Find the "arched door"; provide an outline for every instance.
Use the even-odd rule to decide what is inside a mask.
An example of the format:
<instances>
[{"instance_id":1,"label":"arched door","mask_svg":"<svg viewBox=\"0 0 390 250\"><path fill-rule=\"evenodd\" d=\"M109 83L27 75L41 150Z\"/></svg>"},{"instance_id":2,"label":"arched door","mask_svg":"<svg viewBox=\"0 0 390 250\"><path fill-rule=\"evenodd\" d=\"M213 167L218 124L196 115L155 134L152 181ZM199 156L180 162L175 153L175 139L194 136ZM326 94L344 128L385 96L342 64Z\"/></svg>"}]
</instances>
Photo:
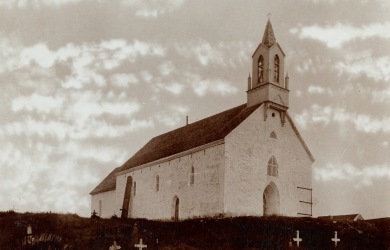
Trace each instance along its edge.
<instances>
[{"instance_id":1,"label":"arched door","mask_svg":"<svg viewBox=\"0 0 390 250\"><path fill-rule=\"evenodd\" d=\"M173 199L172 206L172 220L177 221L179 220L179 199L176 195Z\"/></svg>"},{"instance_id":2,"label":"arched door","mask_svg":"<svg viewBox=\"0 0 390 250\"><path fill-rule=\"evenodd\" d=\"M276 186L272 181L265 189L263 195L263 214L264 216L271 215L276 215L280 214L280 199L279 192Z\"/></svg>"}]
</instances>

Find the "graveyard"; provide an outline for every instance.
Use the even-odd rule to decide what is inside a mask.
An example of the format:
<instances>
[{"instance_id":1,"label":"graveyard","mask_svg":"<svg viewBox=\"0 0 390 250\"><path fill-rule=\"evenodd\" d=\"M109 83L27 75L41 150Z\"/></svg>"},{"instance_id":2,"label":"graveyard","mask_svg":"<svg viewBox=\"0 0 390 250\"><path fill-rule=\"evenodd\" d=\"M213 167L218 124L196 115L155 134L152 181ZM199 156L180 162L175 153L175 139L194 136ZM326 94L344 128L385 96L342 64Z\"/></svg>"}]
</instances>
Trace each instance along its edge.
<instances>
[{"instance_id":1,"label":"graveyard","mask_svg":"<svg viewBox=\"0 0 390 250\"><path fill-rule=\"evenodd\" d=\"M0 212L0 249L92 249L97 250L110 248L116 241L116 249L388 249L390 232L390 218L361 221L336 221L306 217L298 218L276 216L223 218L222 216L214 218L196 218L177 222L169 221L153 221L142 219L123 219L115 218L107 219L79 217L75 214L37 213L17 213L13 211Z\"/></svg>"}]
</instances>

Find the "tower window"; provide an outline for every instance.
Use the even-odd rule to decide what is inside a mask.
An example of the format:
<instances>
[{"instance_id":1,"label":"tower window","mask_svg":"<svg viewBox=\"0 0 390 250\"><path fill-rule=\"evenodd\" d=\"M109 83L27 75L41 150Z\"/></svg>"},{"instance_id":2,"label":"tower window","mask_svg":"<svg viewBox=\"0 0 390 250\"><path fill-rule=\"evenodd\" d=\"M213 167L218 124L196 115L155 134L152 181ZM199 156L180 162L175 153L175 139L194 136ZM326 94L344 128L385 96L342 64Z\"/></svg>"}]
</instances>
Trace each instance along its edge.
<instances>
[{"instance_id":1,"label":"tower window","mask_svg":"<svg viewBox=\"0 0 390 250\"><path fill-rule=\"evenodd\" d=\"M274 82L279 82L279 73L280 67L279 69L280 63L278 55L275 55L274 60Z\"/></svg>"},{"instance_id":2,"label":"tower window","mask_svg":"<svg viewBox=\"0 0 390 250\"><path fill-rule=\"evenodd\" d=\"M134 192L133 194L135 197L136 193L136 186L137 188L136 183L134 180Z\"/></svg>"},{"instance_id":3,"label":"tower window","mask_svg":"<svg viewBox=\"0 0 390 250\"><path fill-rule=\"evenodd\" d=\"M194 185L195 177L195 170L193 166L191 167L190 180L190 185Z\"/></svg>"},{"instance_id":4,"label":"tower window","mask_svg":"<svg viewBox=\"0 0 390 250\"><path fill-rule=\"evenodd\" d=\"M272 176L273 176L277 177L278 175L278 165L276 160L274 156L273 155L269 161L268 160L267 175Z\"/></svg>"},{"instance_id":5,"label":"tower window","mask_svg":"<svg viewBox=\"0 0 390 250\"><path fill-rule=\"evenodd\" d=\"M159 175L157 175L156 178L156 192L160 191L159 190Z\"/></svg>"},{"instance_id":6,"label":"tower window","mask_svg":"<svg viewBox=\"0 0 390 250\"><path fill-rule=\"evenodd\" d=\"M258 83L262 83L263 81L263 76L264 60L262 56L260 56L258 62Z\"/></svg>"}]
</instances>

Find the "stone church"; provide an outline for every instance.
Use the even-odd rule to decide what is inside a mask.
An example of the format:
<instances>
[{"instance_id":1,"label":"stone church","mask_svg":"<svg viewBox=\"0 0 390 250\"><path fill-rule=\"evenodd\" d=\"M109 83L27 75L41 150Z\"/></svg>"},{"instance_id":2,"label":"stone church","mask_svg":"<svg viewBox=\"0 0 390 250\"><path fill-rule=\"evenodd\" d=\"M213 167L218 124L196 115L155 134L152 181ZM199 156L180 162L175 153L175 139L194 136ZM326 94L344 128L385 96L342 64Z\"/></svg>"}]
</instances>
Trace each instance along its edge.
<instances>
[{"instance_id":1,"label":"stone church","mask_svg":"<svg viewBox=\"0 0 390 250\"><path fill-rule=\"evenodd\" d=\"M140 218L170 220L176 220L197 217L220 216L263 216L267 215L312 216L312 165L314 159L288 113L289 103L289 77L284 75L285 70L284 63L285 55L281 47L276 41L270 20L268 20L262 40L252 55L252 76L248 77L246 103L158 136L153 138L121 166L115 169L97 186L91 192L91 210L96 212L100 217L110 217L114 215L124 218Z\"/></svg>"}]
</instances>

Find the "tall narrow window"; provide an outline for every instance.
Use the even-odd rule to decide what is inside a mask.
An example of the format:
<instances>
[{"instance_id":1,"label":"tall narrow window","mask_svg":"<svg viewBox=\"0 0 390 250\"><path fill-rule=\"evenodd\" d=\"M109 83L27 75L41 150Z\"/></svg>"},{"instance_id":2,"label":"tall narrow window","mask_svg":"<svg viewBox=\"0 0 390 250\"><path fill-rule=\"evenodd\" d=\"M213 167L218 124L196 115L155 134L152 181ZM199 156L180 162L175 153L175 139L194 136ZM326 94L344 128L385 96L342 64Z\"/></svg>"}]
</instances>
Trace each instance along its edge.
<instances>
[{"instance_id":1,"label":"tall narrow window","mask_svg":"<svg viewBox=\"0 0 390 250\"><path fill-rule=\"evenodd\" d=\"M157 175L156 178L156 192L160 191L159 190L159 175Z\"/></svg>"},{"instance_id":2,"label":"tall narrow window","mask_svg":"<svg viewBox=\"0 0 390 250\"><path fill-rule=\"evenodd\" d=\"M268 162L267 174L270 176L274 176L277 177L278 175L278 165L276 160L274 156L272 156L270 160Z\"/></svg>"},{"instance_id":3,"label":"tall narrow window","mask_svg":"<svg viewBox=\"0 0 390 250\"><path fill-rule=\"evenodd\" d=\"M134 197L136 194L136 182L134 180Z\"/></svg>"},{"instance_id":4,"label":"tall narrow window","mask_svg":"<svg viewBox=\"0 0 390 250\"><path fill-rule=\"evenodd\" d=\"M191 167L190 180L190 185L194 185L195 177L195 170L193 166Z\"/></svg>"},{"instance_id":5,"label":"tall narrow window","mask_svg":"<svg viewBox=\"0 0 390 250\"><path fill-rule=\"evenodd\" d=\"M264 60L262 56L260 56L258 62L258 83L262 83L263 81L263 76Z\"/></svg>"},{"instance_id":6,"label":"tall narrow window","mask_svg":"<svg viewBox=\"0 0 390 250\"><path fill-rule=\"evenodd\" d=\"M103 201L99 200L99 216L102 217L102 202Z\"/></svg>"},{"instance_id":7,"label":"tall narrow window","mask_svg":"<svg viewBox=\"0 0 390 250\"><path fill-rule=\"evenodd\" d=\"M280 71L279 65L280 67L279 63L280 64L278 55L275 55L274 60L274 82L279 82L279 69Z\"/></svg>"}]
</instances>

